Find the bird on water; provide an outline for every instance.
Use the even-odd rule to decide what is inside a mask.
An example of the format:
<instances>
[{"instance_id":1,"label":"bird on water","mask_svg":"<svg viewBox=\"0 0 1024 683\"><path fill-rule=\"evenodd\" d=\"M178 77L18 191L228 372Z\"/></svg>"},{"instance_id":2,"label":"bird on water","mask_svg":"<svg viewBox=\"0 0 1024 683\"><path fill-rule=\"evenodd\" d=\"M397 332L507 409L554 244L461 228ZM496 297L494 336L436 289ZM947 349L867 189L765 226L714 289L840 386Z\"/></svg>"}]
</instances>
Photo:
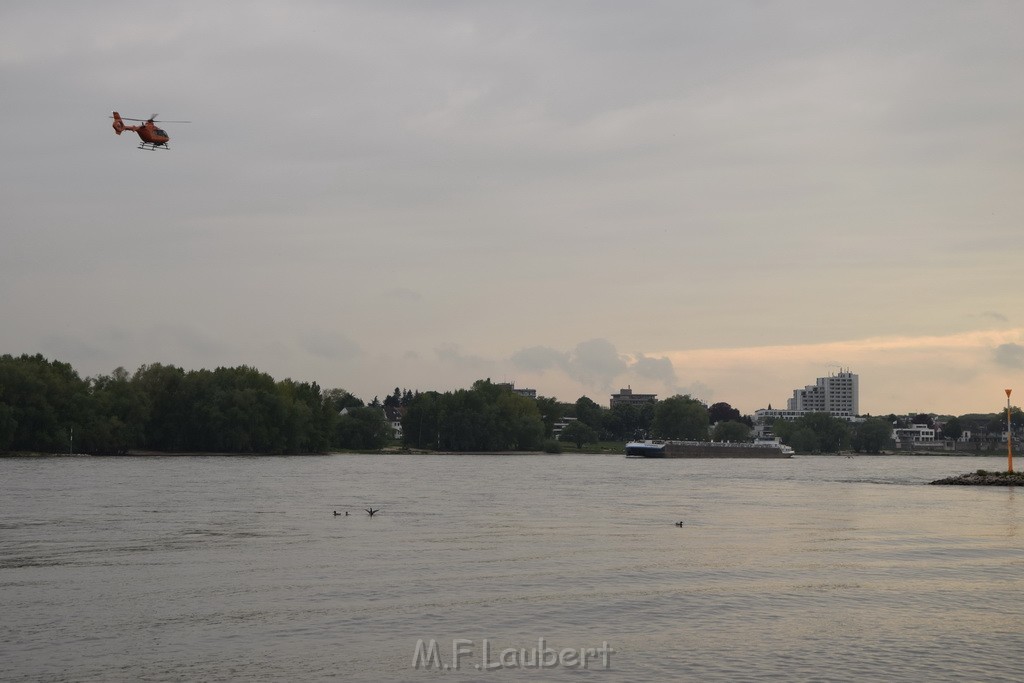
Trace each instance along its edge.
<instances>
[{"instance_id":1,"label":"bird on water","mask_svg":"<svg viewBox=\"0 0 1024 683\"><path fill-rule=\"evenodd\" d=\"M371 517L375 514L381 510L379 509L368 508L365 510Z\"/></svg>"}]
</instances>

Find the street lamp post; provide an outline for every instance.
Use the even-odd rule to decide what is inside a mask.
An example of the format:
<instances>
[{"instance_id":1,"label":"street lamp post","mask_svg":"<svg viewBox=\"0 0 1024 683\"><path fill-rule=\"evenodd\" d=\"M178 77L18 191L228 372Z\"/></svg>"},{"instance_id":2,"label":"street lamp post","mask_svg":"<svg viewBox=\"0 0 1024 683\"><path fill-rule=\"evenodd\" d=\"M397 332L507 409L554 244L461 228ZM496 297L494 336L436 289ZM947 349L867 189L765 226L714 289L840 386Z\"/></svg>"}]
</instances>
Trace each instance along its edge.
<instances>
[{"instance_id":1,"label":"street lamp post","mask_svg":"<svg viewBox=\"0 0 1024 683\"><path fill-rule=\"evenodd\" d=\"M1012 445L1012 432L1011 409L1010 401L1011 389L1004 389L1007 397L1007 437L1008 459L1008 472L1013 474Z\"/></svg>"}]
</instances>

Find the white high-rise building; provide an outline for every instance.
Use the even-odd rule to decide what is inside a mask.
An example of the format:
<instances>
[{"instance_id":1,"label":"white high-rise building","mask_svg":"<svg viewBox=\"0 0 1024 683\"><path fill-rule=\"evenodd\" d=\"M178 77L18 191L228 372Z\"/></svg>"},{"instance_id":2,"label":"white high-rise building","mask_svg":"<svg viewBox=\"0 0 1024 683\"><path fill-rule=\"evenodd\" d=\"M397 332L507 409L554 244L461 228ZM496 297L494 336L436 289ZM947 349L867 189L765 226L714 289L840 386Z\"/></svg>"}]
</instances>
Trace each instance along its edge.
<instances>
[{"instance_id":1,"label":"white high-rise building","mask_svg":"<svg viewBox=\"0 0 1024 683\"><path fill-rule=\"evenodd\" d=\"M757 423L764 424L767 418L791 420L795 420L808 413L828 413L835 417L852 420L859 414L859 376L846 369L834 375L817 379L816 384L793 390L793 397L787 400L787 408L783 410L769 408L756 410L754 416Z\"/></svg>"},{"instance_id":2,"label":"white high-rise building","mask_svg":"<svg viewBox=\"0 0 1024 683\"><path fill-rule=\"evenodd\" d=\"M855 417L859 412L859 377L847 369L826 377L818 378L815 385L809 385L793 391L793 397L787 401L787 409L791 411L814 412L826 412L835 417Z\"/></svg>"}]
</instances>

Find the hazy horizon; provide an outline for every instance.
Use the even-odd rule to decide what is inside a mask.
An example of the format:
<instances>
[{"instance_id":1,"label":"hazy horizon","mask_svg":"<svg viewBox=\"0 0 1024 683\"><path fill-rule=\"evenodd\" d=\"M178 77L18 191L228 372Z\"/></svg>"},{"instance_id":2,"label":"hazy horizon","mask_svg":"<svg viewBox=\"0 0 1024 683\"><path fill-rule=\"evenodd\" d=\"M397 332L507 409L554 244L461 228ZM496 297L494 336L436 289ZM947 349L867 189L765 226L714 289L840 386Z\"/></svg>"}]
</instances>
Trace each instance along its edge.
<instances>
[{"instance_id":1,"label":"hazy horizon","mask_svg":"<svg viewBox=\"0 0 1024 683\"><path fill-rule=\"evenodd\" d=\"M157 362L193 369L250 365L273 376L346 389L366 401L398 388L449 391L487 377L570 402L586 394L602 405L619 389L728 402L743 413L784 404L794 391L843 366L860 375L861 413L991 413L1006 405L1005 387L1024 395L1024 334L1019 285L1024 244L1024 149L1024 5L1012 2L680 2L332 2L322 1L131 4L8 1L0 9L0 154L3 160L0 354L40 353L90 376ZM110 111L140 119L159 111L171 138L170 151L138 152L135 134L113 135Z\"/></svg>"}]
</instances>

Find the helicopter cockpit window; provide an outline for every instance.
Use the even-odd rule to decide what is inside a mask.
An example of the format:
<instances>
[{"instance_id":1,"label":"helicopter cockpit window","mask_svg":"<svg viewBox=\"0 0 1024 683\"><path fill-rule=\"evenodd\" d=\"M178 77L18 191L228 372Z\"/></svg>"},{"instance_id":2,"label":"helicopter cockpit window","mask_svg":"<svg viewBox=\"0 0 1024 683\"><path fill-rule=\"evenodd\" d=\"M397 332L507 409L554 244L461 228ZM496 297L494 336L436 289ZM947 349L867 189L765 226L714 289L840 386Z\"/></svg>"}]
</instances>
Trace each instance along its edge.
<instances>
[{"instance_id":1,"label":"helicopter cockpit window","mask_svg":"<svg viewBox=\"0 0 1024 683\"><path fill-rule=\"evenodd\" d=\"M155 131L158 135L165 136L166 138L167 134L163 129L157 128L156 127Z\"/></svg>"}]
</instances>

